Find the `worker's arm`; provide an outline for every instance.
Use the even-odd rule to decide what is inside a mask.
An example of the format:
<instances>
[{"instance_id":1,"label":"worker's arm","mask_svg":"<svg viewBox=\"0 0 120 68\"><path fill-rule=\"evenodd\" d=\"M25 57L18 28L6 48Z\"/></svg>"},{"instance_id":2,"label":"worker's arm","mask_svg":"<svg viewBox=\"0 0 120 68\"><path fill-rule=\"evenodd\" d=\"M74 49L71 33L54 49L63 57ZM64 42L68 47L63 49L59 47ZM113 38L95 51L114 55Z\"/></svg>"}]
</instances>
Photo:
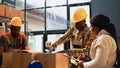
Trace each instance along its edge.
<instances>
[{"instance_id":1,"label":"worker's arm","mask_svg":"<svg viewBox=\"0 0 120 68\"><path fill-rule=\"evenodd\" d=\"M72 28L68 29L68 31L62 36L55 41L52 45L52 46L56 48L58 46L64 43L70 39L73 34L74 30L74 27L70 27Z\"/></svg>"}]
</instances>

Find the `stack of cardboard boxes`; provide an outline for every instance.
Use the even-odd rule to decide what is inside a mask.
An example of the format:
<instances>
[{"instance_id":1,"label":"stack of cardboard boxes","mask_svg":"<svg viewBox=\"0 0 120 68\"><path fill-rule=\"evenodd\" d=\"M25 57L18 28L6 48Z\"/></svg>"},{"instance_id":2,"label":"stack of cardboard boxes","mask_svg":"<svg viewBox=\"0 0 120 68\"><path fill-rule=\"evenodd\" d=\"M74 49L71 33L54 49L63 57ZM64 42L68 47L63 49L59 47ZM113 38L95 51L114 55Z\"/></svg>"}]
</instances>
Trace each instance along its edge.
<instances>
[{"instance_id":1,"label":"stack of cardboard boxes","mask_svg":"<svg viewBox=\"0 0 120 68\"><path fill-rule=\"evenodd\" d=\"M3 53L3 68L27 68L27 66L33 59L34 61L35 53Z\"/></svg>"},{"instance_id":2,"label":"stack of cardboard boxes","mask_svg":"<svg viewBox=\"0 0 120 68\"><path fill-rule=\"evenodd\" d=\"M68 57L66 57L62 54L64 53L53 53L55 54L51 53L3 53L3 68L27 68L28 65L31 61L36 60L40 61L40 63L42 63L43 68L69 68L68 65L69 67L68 63L69 65L68 61Z\"/></svg>"},{"instance_id":3,"label":"stack of cardboard boxes","mask_svg":"<svg viewBox=\"0 0 120 68\"><path fill-rule=\"evenodd\" d=\"M15 8L2 4L0 4L0 16L9 17L7 18L12 18L16 16L20 17L23 21L24 17L24 11L19 10Z\"/></svg>"}]
</instances>

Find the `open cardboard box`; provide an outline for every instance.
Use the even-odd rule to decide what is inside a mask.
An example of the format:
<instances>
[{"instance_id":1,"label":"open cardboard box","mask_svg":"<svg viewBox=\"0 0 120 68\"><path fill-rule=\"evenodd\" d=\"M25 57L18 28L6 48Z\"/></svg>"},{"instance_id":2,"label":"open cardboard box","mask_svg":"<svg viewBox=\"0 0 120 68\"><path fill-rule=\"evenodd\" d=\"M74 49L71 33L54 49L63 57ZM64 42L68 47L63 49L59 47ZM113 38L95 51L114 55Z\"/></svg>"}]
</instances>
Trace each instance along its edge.
<instances>
[{"instance_id":1,"label":"open cardboard box","mask_svg":"<svg viewBox=\"0 0 120 68\"><path fill-rule=\"evenodd\" d=\"M69 66L67 65L69 65L68 61L69 63L68 58L69 57L64 56L63 53L42 53L40 54L36 54L36 59L40 61L42 63L43 67L44 68L69 68Z\"/></svg>"},{"instance_id":2,"label":"open cardboard box","mask_svg":"<svg viewBox=\"0 0 120 68\"><path fill-rule=\"evenodd\" d=\"M28 64L33 60L34 60L35 56L36 53L3 53L3 68L27 68Z\"/></svg>"}]
</instances>

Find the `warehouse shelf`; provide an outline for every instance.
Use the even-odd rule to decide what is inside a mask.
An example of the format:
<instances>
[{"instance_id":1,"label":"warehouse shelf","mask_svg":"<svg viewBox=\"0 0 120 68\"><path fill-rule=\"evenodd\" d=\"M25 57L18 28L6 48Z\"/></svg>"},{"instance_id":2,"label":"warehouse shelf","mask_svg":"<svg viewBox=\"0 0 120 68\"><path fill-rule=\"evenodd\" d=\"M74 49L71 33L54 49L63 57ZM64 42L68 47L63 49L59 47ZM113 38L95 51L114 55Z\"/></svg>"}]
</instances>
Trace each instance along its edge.
<instances>
[{"instance_id":1,"label":"warehouse shelf","mask_svg":"<svg viewBox=\"0 0 120 68\"><path fill-rule=\"evenodd\" d=\"M12 18L11 18L4 16L0 16L0 23L4 22L5 23L9 23L10 22ZM21 22L25 23L27 22L23 21Z\"/></svg>"},{"instance_id":2,"label":"warehouse shelf","mask_svg":"<svg viewBox=\"0 0 120 68\"><path fill-rule=\"evenodd\" d=\"M6 23L10 22L11 18L6 17L4 16L0 16L0 22L5 22Z\"/></svg>"}]
</instances>

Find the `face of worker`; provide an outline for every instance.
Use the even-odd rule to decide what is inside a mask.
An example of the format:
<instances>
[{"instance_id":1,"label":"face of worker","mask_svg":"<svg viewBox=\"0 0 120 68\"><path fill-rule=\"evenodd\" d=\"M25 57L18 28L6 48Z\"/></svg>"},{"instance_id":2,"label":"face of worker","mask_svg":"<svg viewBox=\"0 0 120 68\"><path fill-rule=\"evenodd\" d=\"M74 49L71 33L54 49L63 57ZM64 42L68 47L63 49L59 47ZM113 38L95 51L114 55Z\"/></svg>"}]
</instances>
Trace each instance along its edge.
<instances>
[{"instance_id":1,"label":"face of worker","mask_svg":"<svg viewBox=\"0 0 120 68\"><path fill-rule=\"evenodd\" d=\"M13 37L18 37L20 30L21 27L11 25L10 30L11 28L11 33Z\"/></svg>"},{"instance_id":2,"label":"face of worker","mask_svg":"<svg viewBox=\"0 0 120 68\"><path fill-rule=\"evenodd\" d=\"M99 28L94 26L93 27L92 25L90 30L92 35L97 35L99 31Z\"/></svg>"},{"instance_id":3,"label":"face of worker","mask_svg":"<svg viewBox=\"0 0 120 68\"><path fill-rule=\"evenodd\" d=\"M86 24L84 23L87 21L83 20L82 21L76 22L75 25L76 29L81 30L83 30L85 28Z\"/></svg>"}]
</instances>

